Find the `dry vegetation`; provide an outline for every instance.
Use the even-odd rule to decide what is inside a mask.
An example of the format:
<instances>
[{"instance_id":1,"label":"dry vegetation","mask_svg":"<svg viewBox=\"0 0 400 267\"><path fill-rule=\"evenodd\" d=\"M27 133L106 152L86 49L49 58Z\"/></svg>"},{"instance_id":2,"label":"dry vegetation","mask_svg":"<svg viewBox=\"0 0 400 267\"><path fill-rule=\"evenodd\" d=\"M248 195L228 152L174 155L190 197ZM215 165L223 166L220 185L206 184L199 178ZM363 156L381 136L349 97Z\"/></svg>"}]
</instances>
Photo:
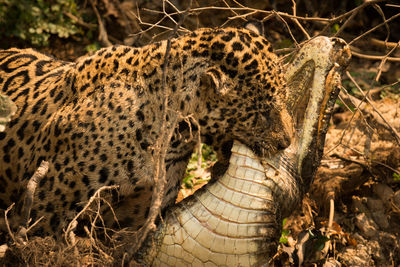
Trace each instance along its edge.
<instances>
[{"instance_id":1,"label":"dry vegetation","mask_svg":"<svg viewBox=\"0 0 400 267\"><path fill-rule=\"evenodd\" d=\"M353 60L343 78L343 85L327 138L324 158L314 183L298 211L284 222L280 248L274 260L276 266L291 264L309 266L400 266L400 149L400 84L400 5L394 1L375 0L343 1L292 0L262 1L251 0L241 1L232 0L174 1L141 1L91 0L81 4L85 9L94 13L98 21L98 41L103 46L117 43L138 46L179 35L200 27L239 26L250 19L263 22L266 37L272 42L276 52L285 60L306 40L319 35L336 36L345 39L351 46ZM177 112L176 117L159 126L163 134L154 148L154 159L158 167L154 173L155 189L152 201L153 205L146 225L136 233L123 230L117 233L105 228L101 234L95 234L95 222L101 222L99 205L108 205L100 191L96 193L83 211L89 214L92 224L90 228L85 227L86 237L74 236L75 219L66 230L66 240L57 242L50 237L25 237L22 233L0 233L0 241L8 241L9 248L0 261L4 265L34 265L57 266L85 265L116 265L126 262L134 263L131 258L139 247L147 234L155 229L155 221L159 215L160 200L164 192L165 176L164 160L168 141L177 120L183 118ZM49 47L42 50L68 60L84 54L83 44L72 40L60 51L60 40L52 39ZM78 24L88 28L94 26L78 20ZM164 89L164 100L168 102L168 95ZM0 245L0 256L4 247Z\"/></svg>"}]
</instances>

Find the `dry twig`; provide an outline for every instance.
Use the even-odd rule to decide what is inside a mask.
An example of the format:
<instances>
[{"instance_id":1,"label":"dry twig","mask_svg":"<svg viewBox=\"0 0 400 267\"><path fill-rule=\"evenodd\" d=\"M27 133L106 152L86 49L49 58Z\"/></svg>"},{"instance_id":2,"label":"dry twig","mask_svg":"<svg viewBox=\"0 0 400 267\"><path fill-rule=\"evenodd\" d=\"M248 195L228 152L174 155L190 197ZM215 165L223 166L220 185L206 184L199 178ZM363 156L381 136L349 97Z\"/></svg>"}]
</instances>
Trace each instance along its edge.
<instances>
[{"instance_id":1,"label":"dry twig","mask_svg":"<svg viewBox=\"0 0 400 267\"><path fill-rule=\"evenodd\" d=\"M90 198L89 200L84 207L71 221L68 225L66 230L65 231L65 237L67 244L69 244L74 245L73 240L70 240L71 232L73 232L77 225L77 222L81 215L87 211L92 203L96 200L101 198L100 195L102 191L115 190L119 188L119 186L115 185L111 185L113 186L103 186L98 189Z\"/></svg>"},{"instance_id":2,"label":"dry twig","mask_svg":"<svg viewBox=\"0 0 400 267\"><path fill-rule=\"evenodd\" d=\"M69 12L63 12L63 14L70 18L72 20L79 25L80 25L86 28L91 29L96 29L97 27L97 25L93 23L88 23L84 21L80 18L76 17L76 16Z\"/></svg>"},{"instance_id":3,"label":"dry twig","mask_svg":"<svg viewBox=\"0 0 400 267\"><path fill-rule=\"evenodd\" d=\"M40 165L36 171L32 176L28 182L25 196L24 201L22 208L22 220L18 228L18 232L14 235L9 224L7 214L13 207L15 203L12 204L5 212L5 220L6 226L10 236L15 243L20 244L24 244L27 239L27 232L40 222L44 218L42 217L30 226L28 226L30 219L30 214L33 204L35 191L38 184L42 178L46 175L48 171L48 166L50 164L46 161L42 161Z\"/></svg>"},{"instance_id":4,"label":"dry twig","mask_svg":"<svg viewBox=\"0 0 400 267\"><path fill-rule=\"evenodd\" d=\"M30 214L34 199L34 195L36 190L36 188L41 179L46 175L48 171L49 163L46 161L42 161L40 165L36 171L30 179L28 183L22 211L23 217L22 225L25 227L28 227L28 222L30 218Z\"/></svg>"},{"instance_id":5,"label":"dry twig","mask_svg":"<svg viewBox=\"0 0 400 267\"><path fill-rule=\"evenodd\" d=\"M382 69L388 58L391 53L395 51L395 49L397 49L400 45L400 41L399 41L396 46L391 49L383 58L383 59L378 68L378 72L376 77L375 80L377 83L379 80L380 76L382 72ZM399 60L400 62L400 57Z\"/></svg>"},{"instance_id":6,"label":"dry twig","mask_svg":"<svg viewBox=\"0 0 400 267\"><path fill-rule=\"evenodd\" d=\"M306 37L307 40L311 39L310 35L307 32L304 28L300 23L298 19L296 18L294 18L292 19L299 28L303 33ZM292 2L293 16L296 16L296 2L293 0L291 0Z\"/></svg>"},{"instance_id":7,"label":"dry twig","mask_svg":"<svg viewBox=\"0 0 400 267\"><path fill-rule=\"evenodd\" d=\"M99 34L98 39L103 46L110 46L113 44L109 41L108 37L107 32L103 23L103 21L94 3L93 4L93 0L90 0L90 2L95 13L98 21L99 27Z\"/></svg>"},{"instance_id":8,"label":"dry twig","mask_svg":"<svg viewBox=\"0 0 400 267\"><path fill-rule=\"evenodd\" d=\"M382 114L376 108L370 99L363 91L358 84L354 79L351 74L347 71L346 70L346 74L357 88L364 97L365 100L370 104L374 111L375 112L376 112L386 125L385 129L386 128L391 132L397 143L400 147L400 136L396 129L390 125L390 124Z\"/></svg>"},{"instance_id":9,"label":"dry twig","mask_svg":"<svg viewBox=\"0 0 400 267\"><path fill-rule=\"evenodd\" d=\"M400 13L399 13L395 15L394 15L388 19L387 19L383 22L370 29L357 37L348 43L348 45L350 45L360 39L384 25L388 25L386 24L400 16Z\"/></svg>"},{"instance_id":10,"label":"dry twig","mask_svg":"<svg viewBox=\"0 0 400 267\"><path fill-rule=\"evenodd\" d=\"M15 203L12 203L6 210L4 216L5 217L5 221L8 232L10 236L14 242L15 243L17 243L17 241L12 231L8 221L8 216L7 216L9 211L14 207Z\"/></svg>"},{"instance_id":11,"label":"dry twig","mask_svg":"<svg viewBox=\"0 0 400 267\"><path fill-rule=\"evenodd\" d=\"M400 62L400 58L396 57L381 56L369 55L364 54L356 51L355 50L353 46L351 46L352 49L351 54L355 56L361 58L373 60L384 60L394 62Z\"/></svg>"}]
</instances>

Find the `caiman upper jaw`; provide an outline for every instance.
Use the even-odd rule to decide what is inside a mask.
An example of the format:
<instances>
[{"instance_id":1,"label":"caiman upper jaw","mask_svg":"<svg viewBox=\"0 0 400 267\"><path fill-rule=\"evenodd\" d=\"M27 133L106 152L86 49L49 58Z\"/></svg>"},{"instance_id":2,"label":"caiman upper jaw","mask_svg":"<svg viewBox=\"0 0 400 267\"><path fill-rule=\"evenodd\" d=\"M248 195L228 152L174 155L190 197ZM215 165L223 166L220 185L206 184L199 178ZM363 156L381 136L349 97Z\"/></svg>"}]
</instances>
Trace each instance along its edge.
<instances>
[{"instance_id":1,"label":"caiman upper jaw","mask_svg":"<svg viewBox=\"0 0 400 267\"><path fill-rule=\"evenodd\" d=\"M287 68L285 73L289 89L289 93L287 105L289 111L293 114L296 131L293 144L291 150L297 158L297 169L306 188L310 183L322 156L326 132L328 128L332 110L341 86L340 80L342 72L348 64L351 57L350 50L346 43L342 40L338 38L318 37L311 40L302 47Z\"/></svg>"}]
</instances>

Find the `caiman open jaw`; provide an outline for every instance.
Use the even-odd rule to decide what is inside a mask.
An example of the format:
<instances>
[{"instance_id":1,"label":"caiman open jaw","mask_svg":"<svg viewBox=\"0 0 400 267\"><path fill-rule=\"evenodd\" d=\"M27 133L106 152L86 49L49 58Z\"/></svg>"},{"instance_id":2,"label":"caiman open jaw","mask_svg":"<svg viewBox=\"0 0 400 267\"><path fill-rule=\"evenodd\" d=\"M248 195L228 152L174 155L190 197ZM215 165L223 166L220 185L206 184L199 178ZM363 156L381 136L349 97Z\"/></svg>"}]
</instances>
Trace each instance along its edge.
<instances>
[{"instance_id":1,"label":"caiman open jaw","mask_svg":"<svg viewBox=\"0 0 400 267\"><path fill-rule=\"evenodd\" d=\"M288 110L293 114L296 132L291 149L297 158L297 170L300 177L301 175L304 184L308 187L316 169L314 165L319 163L322 156L325 138L329 123L333 107L340 89L340 75L349 63L351 56L350 49L343 40L336 38L330 38L321 36L311 40L302 47L294 58L293 62L289 63L285 74L289 89L289 94L287 104Z\"/></svg>"}]
</instances>

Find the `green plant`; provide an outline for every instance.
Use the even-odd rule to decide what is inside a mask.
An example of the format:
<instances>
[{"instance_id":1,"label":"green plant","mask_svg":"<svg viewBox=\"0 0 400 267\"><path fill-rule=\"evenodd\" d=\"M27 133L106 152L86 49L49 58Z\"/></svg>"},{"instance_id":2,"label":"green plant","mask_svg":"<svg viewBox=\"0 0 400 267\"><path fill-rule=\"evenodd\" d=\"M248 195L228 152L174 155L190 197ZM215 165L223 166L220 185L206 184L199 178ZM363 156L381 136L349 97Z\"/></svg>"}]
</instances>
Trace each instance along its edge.
<instances>
[{"instance_id":1,"label":"green plant","mask_svg":"<svg viewBox=\"0 0 400 267\"><path fill-rule=\"evenodd\" d=\"M340 28L339 24L336 23L332 25L331 30L332 33L337 33Z\"/></svg>"},{"instance_id":2,"label":"green plant","mask_svg":"<svg viewBox=\"0 0 400 267\"><path fill-rule=\"evenodd\" d=\"M395 182L400 182L400 174L396 173L393 173L393 178Z\"/></svg>"},{"instance_id":3,"label":"green plant","mask_svg":"<svg viewBox=\"0 0 400 267\"><path fill-rule=\"evenodd\" d=\"M321 251L323 250L325 246L327 241L331 239L327 236L318 231L315 235L311 230L309 230L310 240L314 241L313 242L313 250L316 251Z\"/></svg>"},{"instance_id":4,"label":"green plant","mask_svg":"<svg viewBox=\"0 0 400 267\"><path fill-rule=\"evenodd\" d=\"M83 32L81 28L75 25L75 22L69 17L79 17L77 2L74 0L5 0L0 0L0 27L4 30L0 32L0 37L16 37L20 39L25 40L36 46L44 46L48 45L49 38L52 34L62 38L67 38L73 35L79 34Z\"/></svg>"},{"instance_id":5,"label":"green plant","mask_svg":"<svg viewBox=\"0 0 400 267\"><path fill-rule=\"evenodd\" d=\"M375 82L376 73L371 71L362 71L360 72L350 71L351 76L355 79L357 83L363 91L367 91L372 88L371 87L380 85L380 82ZM347 89L348 93L354 96L356 96L363 97L363 96L359 91L356 85L349 79L344 78L342 82L343 87Z\"/></svg>"},{"instance_id":6,"label":"green plant","mask_svg":"<svg viewBox=\"0 0 400 267\"><path fill-rule=\"evenodd\" d=\"M196 176L196 171L198 168L198 153L196 152L197 153L193 153L186 170L186 174L183 180L183 183L186 188L191 188L196 184L204 182L209 180L209 178L205 179ZM204 169L209 167L213 163L217 160L215 152L212 148L213 147L203 144L202 143L201 150L201 168Z\"/></svg>"},{"instance_id":7,"label":"green plant","mask_svg":"<svg viewBox=\"0 0 400 267\"><path fill-rule=\"evenodd\" d=\"M282 222L282 231L280 239L279 238L279 243L284 244L288 244L288 237L290 234L291 233L289 229L284 229L285 226L287 222L287 218L284 218Z\"/></svg>"},{"instance_id":8,"label":"green plant","mask_svg":"<svg viewBox=\"0 0 400 267\"><path fill-rule=\"evenodd\" d=\"M292 40L288 38L282 40L276 45L276 49L289 48L294 46L292 45L294 45Z\"/></svg>"},{"instance_id":9,"label":"green plant","mask_svg":"<svg viewBox=\"0 0 400 267\"><path fill-rule=\"evenodd\" d=\"M101 48L101 45L97 42L93 42L95 43L90 44L85 47L85 50L90 53L93 53Z\"/></svg>"},{"instance_id":10,"label":"green plant","mask_svg":"<svg viewBox=\"0 0 400 267\"><path fill-rule=\"evenodd\" d=\"M389 97L396 100L400 99L400 77L397 82L393 83L394 84L384 86L383 90L381 91L380 96L382 99L386 97Z\"/></svg>"}]
</instances>

